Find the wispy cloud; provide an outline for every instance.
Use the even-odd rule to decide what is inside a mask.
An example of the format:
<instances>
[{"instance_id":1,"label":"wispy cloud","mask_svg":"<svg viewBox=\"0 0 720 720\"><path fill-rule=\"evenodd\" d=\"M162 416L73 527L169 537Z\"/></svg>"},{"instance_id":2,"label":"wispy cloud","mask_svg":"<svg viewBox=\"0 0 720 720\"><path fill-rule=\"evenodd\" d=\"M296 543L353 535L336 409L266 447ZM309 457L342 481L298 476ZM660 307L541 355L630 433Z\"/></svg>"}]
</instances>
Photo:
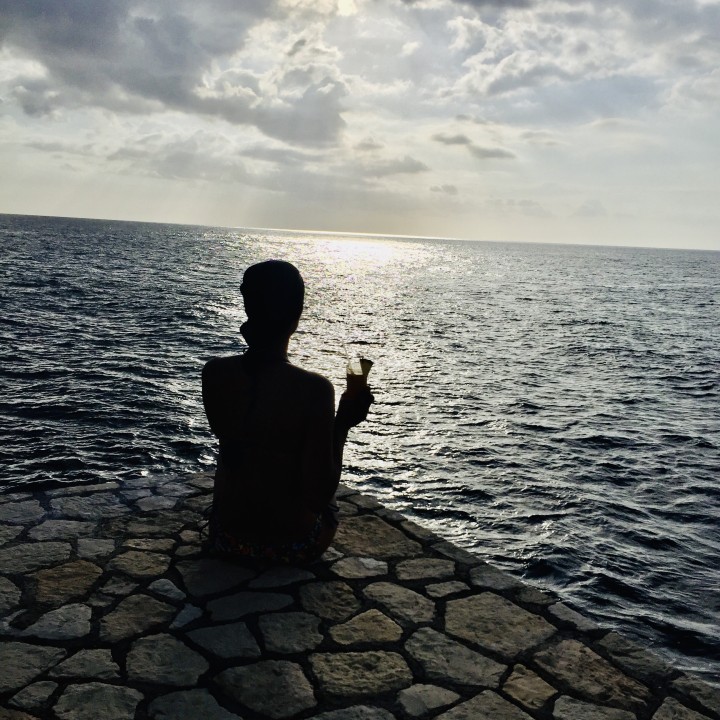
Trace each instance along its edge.
<instances>
[{"instance_id":1,"label":"wispy cloud","mask_svg":"<svg viewBox=\"0 0 720 720\"><path fill-rule=\"evenodd\" d=\"M471 141L466 135L462 134L447 135L442 133L432 135L432 139L444 145L456 145L465 146L473 156L481 160L492 159L511 159L515 158L515 154L505 149L497 147L491 147L491 148L480 146Z\"/></svg>"}]
</instances>

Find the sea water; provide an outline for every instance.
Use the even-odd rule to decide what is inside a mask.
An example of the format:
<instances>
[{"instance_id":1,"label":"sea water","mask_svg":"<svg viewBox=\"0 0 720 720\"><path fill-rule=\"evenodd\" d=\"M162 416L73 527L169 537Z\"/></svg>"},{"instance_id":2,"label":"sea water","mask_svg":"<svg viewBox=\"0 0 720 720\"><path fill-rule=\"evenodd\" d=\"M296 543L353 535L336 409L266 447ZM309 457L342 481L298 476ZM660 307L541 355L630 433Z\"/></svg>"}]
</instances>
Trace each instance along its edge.
<instances>
[{"instance_id":1,"label":"sea water","mask_svg":"<svg viewBox=\"0 0 720 720\"><path fill-rule=\"evenodd\" d=\"M406 239L12 216L0 216L0 487L8 490L147 474L212 469L217 446L203 418L199 371L210 356L242 352L240 278L247 265L268 258L288 259L299 267L307 284L305 313L290 348L292 362L327 375L342 392L348 353L359 352L375 361L370 379L376 398L368 423L352 430L345 455L344 480L511 572L549 590L601 624L642 640L680 667L720 678L720 484L720 253L671 250Z\"/></svg>"}]
</instances>

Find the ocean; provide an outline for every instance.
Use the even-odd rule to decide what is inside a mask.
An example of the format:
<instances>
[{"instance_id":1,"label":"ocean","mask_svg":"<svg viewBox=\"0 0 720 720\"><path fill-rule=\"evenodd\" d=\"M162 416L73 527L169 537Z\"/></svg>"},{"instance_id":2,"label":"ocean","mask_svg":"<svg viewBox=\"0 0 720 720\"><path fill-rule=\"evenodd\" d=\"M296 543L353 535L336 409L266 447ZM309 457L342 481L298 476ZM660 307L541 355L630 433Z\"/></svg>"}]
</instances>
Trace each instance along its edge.
<instances>
[{"instance_id":1,"label":"ocean","mask_svg":"<svg viewBox=\"0 0 720 720\"><path fill-rule=\"evenodd\" d=\"M328 376L341 393L347 354L359 352L376 361L370 377L376 398L368 423L353 430L346 450L343 480L536 586L555 592L574 609L651 647L679 667L718 683L720 662L720 253L571 245L491 243L222 228L0 215L0 491L161 473L212 470L217 448L201 410L200 371L207 358L242 352L240 278L248 264L273 257L296 263L307 283L306 309L290 348L291 361Z\"/></svg>"}]
</instances>

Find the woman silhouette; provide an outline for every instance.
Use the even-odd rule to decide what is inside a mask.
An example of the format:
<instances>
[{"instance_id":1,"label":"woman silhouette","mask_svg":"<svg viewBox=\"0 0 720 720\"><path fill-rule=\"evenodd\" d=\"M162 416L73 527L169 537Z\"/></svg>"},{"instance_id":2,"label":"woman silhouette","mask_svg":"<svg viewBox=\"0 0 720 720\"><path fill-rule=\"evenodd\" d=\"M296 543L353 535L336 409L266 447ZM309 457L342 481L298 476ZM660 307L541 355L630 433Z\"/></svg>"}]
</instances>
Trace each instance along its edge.
<instances>
[{"instance_id":1,"label":"woman silhouette","mask_svg":"<svg viewBox=\"0 0 720 720\"><path fill-rule=\"evenodd\" d=\"M203 405L212 431L220 440L210 525L210 546L214 551L278 562L303 563L319 557L333 540L337 522L332 503L341 473L343 447L350 428L365 420L373 397L369 389L349 396L343 392L336 415L333 386L325 377L290 364L287 354L289 339L296 330L303 309L304 285L301 275L292 264L274 259L248 267L240 287L248 320L240 329L249 349L242 355L211 359L202 370Z\"/></svg>"}]
</instances>

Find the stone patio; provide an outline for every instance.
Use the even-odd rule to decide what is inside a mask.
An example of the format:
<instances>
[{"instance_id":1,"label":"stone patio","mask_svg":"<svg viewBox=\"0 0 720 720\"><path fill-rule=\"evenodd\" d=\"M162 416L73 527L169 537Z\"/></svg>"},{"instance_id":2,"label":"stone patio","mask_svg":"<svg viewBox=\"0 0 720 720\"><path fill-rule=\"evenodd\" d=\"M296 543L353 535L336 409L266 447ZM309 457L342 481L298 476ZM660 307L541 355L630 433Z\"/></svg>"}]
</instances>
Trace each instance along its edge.
<instances>
[{"instance_id":1,"label":"stone patio","mask_svg":"<svg viewBox=\"0 0 720 720\"><path fill-rule=\"evenodd\" d=\"M549 595L524 584L365 496L343 486L337 495L343 518L334 544L321 561L305 568L244 565L204 556L199 546L203 510L209 505L212 479L207 473L177 477L151 477L38 492L0 495L0 719L115 720L224 720L278 718L337 720L489 719L496 720L720 720L720 691L669 667L652 654L615 633L603 630Z\"/></svg>"}]
</instances>

